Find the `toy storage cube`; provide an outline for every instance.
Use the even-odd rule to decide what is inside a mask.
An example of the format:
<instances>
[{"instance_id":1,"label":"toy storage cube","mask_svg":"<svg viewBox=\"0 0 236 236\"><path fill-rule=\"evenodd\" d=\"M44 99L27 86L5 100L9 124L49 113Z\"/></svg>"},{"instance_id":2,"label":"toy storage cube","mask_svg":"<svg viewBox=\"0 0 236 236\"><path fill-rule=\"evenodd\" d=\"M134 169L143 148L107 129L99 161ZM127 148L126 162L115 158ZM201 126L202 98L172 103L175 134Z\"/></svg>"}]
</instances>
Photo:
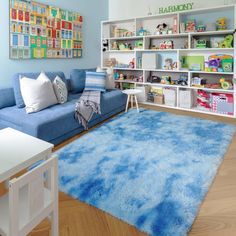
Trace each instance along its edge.
<instances>
[{"instance_id":1,"label":"toy storage cube","mask_svg":"<svg viewBox=\"0 0 236 236\"><path fill-rule=\"evenodd\" d=\"M156 94L154 97L154 103L159 104L164 104L164 96L159 94Z\"/></svg>"},{"instance_id":2,"label":"toy storage cube","mask_svg":"<svg viewBox=\"0 0 236 236\"><path fill-rule=\"evenodd\" d=\"M153 103L154 101L154 93L148 92L147 95L147 102L149 102Z\"/></svg>"},{"instance_id":3,"label":"toy storage cube","mask_svg":"<svg viewBox=\"0 0 236 236\"><path fill-rule=\"evenodd\" d=\"M188 108L188 109L192 108L193 104L193 97L192 90L182 89L179 92L179 107L184 108Z\"/></svg>"},{"instance_id":4,"label":"toy storage cube","mask_svg":"<svg viewBox=\"0 0 236 236\"><path fill-rule=\"evenodd\" d=\"M136 95L138 102L146 102L147 100L147 94L150 90L149 86L137 86L139 87L135 87L138 89L142 91L142 92Z\"/></svg>"},{"instance_id":5,"label":"toy storage cube","mask_svg":"<svg viewBox=\"0 0 236 236\"><path fill-rule=\"evenodd\" d=\"M234 113L234 103L233 95L231 94L222 94L212 93L212 111L217 113L229 115L233 115Z\"/></svg>"},{"instance_id":6,"label":"toy storage cube","mask_svg":"<svg viewBox=\"0 0 236 236\"><path fill-rule=\"evenodd\" d=\"M164 99L165 105L170 106L176 106L176 91L175 89L165 88L163 89Z\"/></svg>"},{"instance_id":7,"label":"toy storage cube","mask_svg":"<svg viewBox=\"0 0 236 236\"><path fill-rule=\"evenodd\" d=\"M149 69L157 69L158 62L158 58L156 53L142 53L142 68Z\"/></svg>"}]
</instances>

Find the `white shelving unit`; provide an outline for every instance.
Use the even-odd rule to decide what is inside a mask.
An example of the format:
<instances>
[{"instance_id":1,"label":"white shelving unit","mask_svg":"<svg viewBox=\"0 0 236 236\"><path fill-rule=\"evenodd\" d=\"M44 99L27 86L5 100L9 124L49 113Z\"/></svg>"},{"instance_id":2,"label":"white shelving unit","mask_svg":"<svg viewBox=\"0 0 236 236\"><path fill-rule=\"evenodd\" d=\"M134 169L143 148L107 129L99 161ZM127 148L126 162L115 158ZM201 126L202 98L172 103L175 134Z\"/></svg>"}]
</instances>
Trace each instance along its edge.
<instances>
[{"instance_id":1,"label":"white shelving unit","mask_svg":"<svg viewBox=\"0 0 236 236\"><path fill-rule=\"evenodd\" d=\"M183 58L193 56L199 56L204 57L204 61L207 61L208 57L212 55L221 54L230 55L234 60L236 43L235 37L236 21L236 5L225 5L212 8L199 9L168 14L141 17L108 21L103 21L101 25L101 33L102 37L101 42L102 46L101 61L103 68L109 67L113 62L114 73L127 75L127 79L123 80L118 79L114 81L123 89L124 84L131 84L136 87L160 88L161 89L174 89L176 92L176 106L170 106L147 101L139 101L146 104L157 106L222 116L236 118L236 61L233 60L233 70L229 72L219 70L214 72L206 69L206 63L204 63L204 68L200 70L191 70L187 67L183 65ZM199 89L211 96L213 94L226 94L233 97L233 113L231 114L213 110L211 103L211 108L200 107L197 101L198 93ZM228 81L232 82L233 88L228 90L223 88L203 87L199 87L193 86L193 77L197 77L206 79L208 84L212 84L219 83L220 78L223 77ZM184 86L176 84L151 83L149 78L152 76L158 77L169 76L176 82L180 76L186 76L188 79L188 84ZM156 53L158 60L156 69L143 68L141 61L143 53ZM228 36L226 35L233 35L234 40L233 47L223 48L213 46L211 41ZM205 25L207 29L203 32L186 32L182 24L195 19L196 25ZM180 105L180 93L183 91L190 91L193 99L192 106L186 109ZM226 25L228 27L224 30L217 30L215 22L222 17L226 18ZM162 34L157 34L156 26L163 23L167 23L169 31ZM164 68L164 61L170 57L176 65L171 71ZM173 48L164 49L160 48L160 44L164 41L170 40L174 43ZM204 48L196 48L195 40L206 40L209 44ZM139 34L141 27L147 31L142 35ZM132 80L133 77L143 78L137 82ZM103 42L108 44L107 48L103 48ZM114 47L122 44L122 48ZM134 66L132 67L132 61L134 61Z\"/></svg>"}]
</instances>

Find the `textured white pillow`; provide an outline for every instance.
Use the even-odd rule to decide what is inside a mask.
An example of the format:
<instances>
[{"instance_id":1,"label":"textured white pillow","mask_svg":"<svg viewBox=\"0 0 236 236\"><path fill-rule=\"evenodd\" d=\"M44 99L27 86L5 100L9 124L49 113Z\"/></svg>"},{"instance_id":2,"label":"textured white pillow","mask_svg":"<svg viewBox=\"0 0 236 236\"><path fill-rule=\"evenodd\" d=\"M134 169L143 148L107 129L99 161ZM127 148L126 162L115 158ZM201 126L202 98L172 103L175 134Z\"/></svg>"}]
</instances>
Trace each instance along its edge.
<instances>
[{"instance_id":1,"label":"textured white pillow","mask_svg":"<svg viewBox=\"0 0 236 236\"><path fill-rule=\"evenodd\" d=\"M68 93L66 85L58 75L54 80L53 82L53 86L55 94L59 103L62 104L66 102L67 102L68 94Z\"/></svg>"},{"instance_id":2,"label":"textured white pillow","mask_svg":"<svg viewBox=\"0 0 236 236\"><path fill-rule=\"evenodd\" d=\"M113 68L111 67L107 68L107 70L100 68L102 67L97 67L96 72L107 72L106 85L106 89L113 89L115 88L114 73Z\"/></svg>"},{"instance_id":3,"label":"textured white pillow","mask_svg":"<svg viewBox=\"0 0 236 236\"><path fill-rule=\"evenodd\" d=\"M37 112L50 106L58 103L56 96L54 92L53 87L51 81L47 78L45 74L41 73L39 77L36 80L24 77L20 79L20 84L21 92L24 102L26 106L26 112L29 113Z\"/></svg>"}]
</instances>

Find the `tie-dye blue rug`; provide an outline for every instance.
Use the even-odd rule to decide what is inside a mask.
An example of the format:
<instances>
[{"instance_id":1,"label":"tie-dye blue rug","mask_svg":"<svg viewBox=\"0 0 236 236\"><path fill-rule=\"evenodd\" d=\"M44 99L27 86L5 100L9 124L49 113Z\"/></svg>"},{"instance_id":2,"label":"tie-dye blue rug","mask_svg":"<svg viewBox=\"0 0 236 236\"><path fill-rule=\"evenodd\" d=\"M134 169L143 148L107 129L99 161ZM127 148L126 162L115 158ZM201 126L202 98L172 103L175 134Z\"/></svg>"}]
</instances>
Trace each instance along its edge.
<instances>
[{"instance_id":1,"label":"tie-dye blue rug","mask_svg":"<svg viewBox=\"0 0 236 236\"><path fill-rule=\"evenodd\" d=\"M142 110L139 114L134 109L127 113L121 114L58 151L59 159L59 184L60 190L79 200L101 209L151 235L166 236L182 236L187 234L198 212L199 207L205 196L221 163L235 131L234 126L191 117L174 115L167 113L148 110Z\"/></svg>"}]
</instances>

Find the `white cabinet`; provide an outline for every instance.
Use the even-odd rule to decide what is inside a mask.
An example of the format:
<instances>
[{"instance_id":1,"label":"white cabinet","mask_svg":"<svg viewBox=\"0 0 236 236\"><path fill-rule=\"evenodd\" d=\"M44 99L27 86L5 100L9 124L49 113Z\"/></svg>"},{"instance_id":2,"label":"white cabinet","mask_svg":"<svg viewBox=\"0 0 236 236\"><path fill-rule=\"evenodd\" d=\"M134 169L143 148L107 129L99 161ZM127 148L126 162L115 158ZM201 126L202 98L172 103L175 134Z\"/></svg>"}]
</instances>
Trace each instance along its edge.
<instances>
[{"instance_id":1,"label":"white cabinet","mask_svg":"<svg viewBox=\"0 0 236 236\"><path fill-rule=\"evenodd\" d=\"M106 67L113 66L115 70L115 83L123 86L116 86L124 89L132 86L149 86L150 90L146 92L146 100L148 100L148 96L152 96L152 87L159 87L159 91L163 96L165 88L173 88L176 94L176 103L170 105L169 103L161 104L153 103L153 105L169 107L177 109L188 110L196 112L201 112L236 118L236 92L233 80L236 76L234 69L236 65L234 58L235 54L235 47L236 9L235 5L225 5L217 7L187 11L171 14L166 14L111 21L106 21L102 22L102 42L107 42L107 47L102 51L101 56L102 67ZM213 93L223 94L227 94L233 102L234 111L229 113L222 114L215 111L213 107L213 102L211 99ZM188 92L187 101L182 102L184 91ZM232 104L226 104L226 111L228 106L232 107ZM206 99L202 103L204 95ZM224 85L222 81L227 82Z\"/></svg>"}]
</instances>

